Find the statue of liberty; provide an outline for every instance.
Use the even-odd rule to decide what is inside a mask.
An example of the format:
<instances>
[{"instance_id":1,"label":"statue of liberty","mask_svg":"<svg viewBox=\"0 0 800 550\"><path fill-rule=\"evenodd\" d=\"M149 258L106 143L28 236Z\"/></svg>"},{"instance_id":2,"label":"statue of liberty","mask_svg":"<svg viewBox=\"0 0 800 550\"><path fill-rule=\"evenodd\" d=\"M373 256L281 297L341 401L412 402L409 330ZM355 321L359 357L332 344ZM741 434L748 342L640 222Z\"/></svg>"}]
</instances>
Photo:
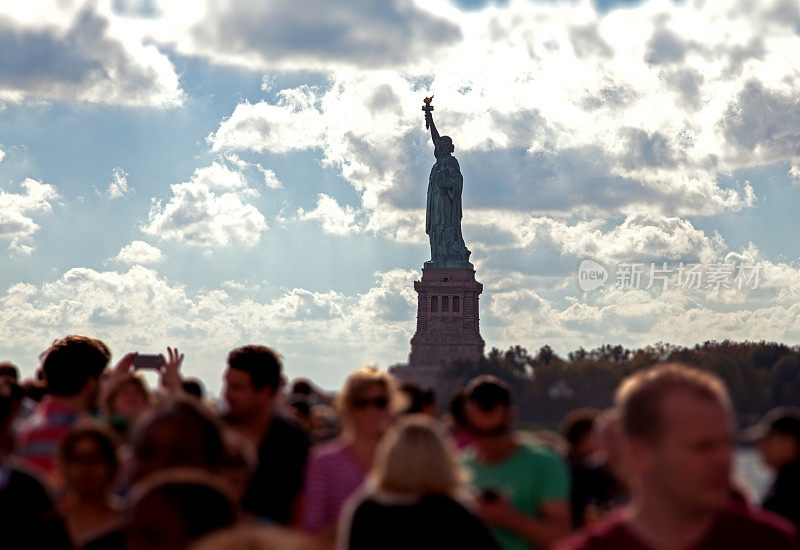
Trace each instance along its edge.
<instances>
[{"instance_id":1,"label":"statue of liberty","mask_svg":"<svg viewBox=\"0 0 800 550\"><path fill-rule=\"evenodd\" d=\"M431 260L425 263L425 268L474 268L468 260L471 253L466 247L461 232L463 179L457 159L450 154L455 150L450 136L440 136L433 122L431 98L425 98L423 109L425 113L426 128L430 128L436 161L431 170L427 192L426 221L426 232L429 236L431 252Z\"/></svg>"}]
</instances>

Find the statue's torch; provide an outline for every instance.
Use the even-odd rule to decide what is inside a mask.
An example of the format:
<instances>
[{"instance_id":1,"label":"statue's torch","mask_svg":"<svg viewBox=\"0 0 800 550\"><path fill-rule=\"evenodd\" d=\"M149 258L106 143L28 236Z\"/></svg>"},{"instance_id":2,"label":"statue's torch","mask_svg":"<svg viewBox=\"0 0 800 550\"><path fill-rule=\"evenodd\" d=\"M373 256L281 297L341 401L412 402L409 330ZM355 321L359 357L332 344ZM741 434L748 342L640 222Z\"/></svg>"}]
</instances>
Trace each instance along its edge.
<instances>
[{"instance_id":1,"label":"statue's torch","mask_svg":"<svg viewBox=\"0 0 800 550\"><path fill-rule=\"evenodd\" d=\"M424 104L425 104L422 108L422 109L426 114L426 129L429 129L429 125L428 118L427 114L433 111L434 108L431 104L433 98L433 94L432 96L424 98Z\"/></svg>"}]
</instances>

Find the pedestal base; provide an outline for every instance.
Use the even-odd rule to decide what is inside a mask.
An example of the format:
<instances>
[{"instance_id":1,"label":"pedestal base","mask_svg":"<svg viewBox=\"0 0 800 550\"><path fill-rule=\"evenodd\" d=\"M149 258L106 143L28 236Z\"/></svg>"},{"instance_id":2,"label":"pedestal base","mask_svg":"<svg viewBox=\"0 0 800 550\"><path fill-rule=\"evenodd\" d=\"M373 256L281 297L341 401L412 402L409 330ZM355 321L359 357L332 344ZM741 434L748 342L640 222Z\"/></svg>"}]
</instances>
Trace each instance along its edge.
<instances>
[{"instance_id":1,"label":"pedestal base","mask_svg":"<svg viewBox=\"0 0 800 550\"><path fill-rule=\"evenodd\" d=\"M485 344L479 333L479 319L478 300L483 288L482 284L476 281L474 269L458 268L430 268L426 262L421 281L416 281L413 286L418 294L417 330L411 341L411 352L409 358L409 368L428 367L438 369L442 362L447 362L463 359L476 361L483 355Z\"/></svg>"}]
</instances>

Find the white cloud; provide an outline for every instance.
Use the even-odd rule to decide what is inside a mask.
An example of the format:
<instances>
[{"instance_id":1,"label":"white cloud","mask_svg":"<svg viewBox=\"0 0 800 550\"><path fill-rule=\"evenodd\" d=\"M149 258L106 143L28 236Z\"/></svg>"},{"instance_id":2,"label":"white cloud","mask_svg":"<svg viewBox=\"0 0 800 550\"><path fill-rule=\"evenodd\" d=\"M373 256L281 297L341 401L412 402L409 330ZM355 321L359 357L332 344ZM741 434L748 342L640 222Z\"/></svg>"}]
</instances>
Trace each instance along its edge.
<instances>
[{"instance_id":1,"label":"white cloud","mask_svg":"<svg viewBox=\"0 0 800 550\"><path fill-rule=\"evenodd\" d=\"M2 162L6 155L6 154L1 148L0 150L0 162Z\"/></svg>"},{"instance_id":2,"label":"white cloud","mask_svg":"<svg viewBox=\"0 0 800 550\"><path fill-rule=\"evenodd\" d=\"M225 160L227 161L232 165L237 167L240 172L240 176L243 176L243 174L246 170L254 168L262 176L266 187L272 189L282 189L283 185L273 170L263 167L261 163L253 163L245 161L235 154L229 153L224 155ZM246 181L244 185L239 185L239 187L246 186Z\"/></svg>"},{"instance_id":3,"label":"white cloud","mask_svg":"<svg viewBox=\"0 0 800 550\"><path fill-rule=\"evenodd\" d=\"M59 196L54 186L28 178L21 183L22 193L16 193L0 190L0 238L9 240L9 249L24 255L30 255L33 251L33 247L24 243L39 229L39 225L33 220L32 213L49 212L52 208L52 202Z\"/></svg>"},{"instance_id":4,"label":"white cloud","mask_svg":"<svg viewBox=\"0 0 800 550\"><path fill-rule=\"evenodd\" d=\"M253 246L259 242L262 233L268 228L264 217L254 205L244 202L249 197L257 195L257 191L249 186L246 178L241 172L214 161L211 165L197 169L189 181L171 185L172 196L166 204L154 199L148 215L148 223L142 227L143 232L165 239L175 239L193 246L220 247L235 244Z\"/></svg>"},{"instance_id":5,"label":"white cloud","mask_svg":"<svg viewBox=\"0 0 800 550\"><path fill-rule=\"evenodd\" d=\"M16 283L0 294L0 330L12 343L6 351L8 357L26 365L51 340L66 333L84 333L105 339L117 356L129 350L158 352L168 345L176 345L187 354L187 373L202 376L212 389L220 386L220 363L229 349L245 343L264 343L275 346L285 357L289 376L307 375L329 387L338 386L346 373L359 365L376 362L385 365L406 359L413 331L417 297L412 285L419 272L399 269L376 273L372 287L350 296L333 290L285 289L264 300L253 300L252 293L266 291L262 286L228 280L220 289L191 290L139 264L125 271L97 271L87 268L73 268L54 280L40 285ZM609 342L638 347L660 341L686 345L713 338L762 339L792 342L800 337L800 270L786 263L766 262L759 290L730 290L742 299L670 287L666 292L614 288L612 284L577 298L560 299L542 287L526 288L518 282L505 289L500 281L492 279L481 298L481 332L489 345L500 347L518 343L531 348L547 343L562 352ZM759 261L759 251L752 246L727 256L726 261ZM577 289L575 274L560 278Z\"/></svg>"},{"instance_id":6,"label":"white cloud","mask_svg":"<svg viewBox=\"0 0 800 550\"><path fill-rule=\"evenodd\" d=\"M161 262L165 258L161 250L143 241L137 240L133 240L130 244L123 246L115 259L120 262L131 264L147 265Z\"/></svg>"},{"instance_id":7,"label":"white cloud","mask_svg":"<svg viewBox=\"0 0 800 550\"><path fill-rule=\"evenodd\" d=\"M582 220L571 223L547 217L536 217L499 211L476 210L467 214L465 228L478 227L471 232L476 235L475 247L487 253L489 258L498 250L506 249L513 250L536 247L540 250L554 250L563 255L607 261L652 261L660 259L707 262L720 259L727 247L719 233L708 237L703 230L696 229L689 220L642 213L628 216L618 225L608 223L601 219Z\"/></svg>"},{"instance_id":8,"label":"white cloud","mask_svg":"<svg viewBox=\"0 0 800 550\"><path fill-rule=\"evenodd\" d=\"M530 289L520 288L490 292L483 302L483 333L486 340L499 347L519 343L536 346L546 343L563 352L575 349L580 346L591 347L607 343L638 347L660 342L689 345L712 339L795 341L800 337L800 272L794 265L758 260L758 252L752 245L742 252L729 254L723 261L761 262L761 272L758 289L752 289L746 283L740 290L735 282L730 288L719 292L702 287L698 290L678 287L674 273L666 290L645 290L648 274L643 275L641 289L617 288L612 277L604 288L584 295L580 298L546 299ZM564 281L571 287L577 288L574 272ZM677 264L669 266L675 270Z\"/></svg>"},{"instance_id":9,"label":"white cloud","mask_svg":"<svg viewBox=\"0 0 800 550\"><path fill-rule=\"evenodd\" d=\"M232 115L221 123L220 128L208 138L214 151L229 150L251 150L259 152L267 151L278 153L311 148L318 146L324 130L324 125L322 116L316 105L317 101L316 92L313 88L304 85L299 88L279 91L276 104L262 102L251 104L246 102L237 106Z\"/></svg>"},{"instance_id":10,"label":"white cloud","mask_svg":"<svg viewBox=\"0 0 800 550\"><path fill-rule=\"evenodd\" d=\"M224 281L221 285L224 288L232 291L251 292L260 290L261 286L260 284L250 284L250 283L233 280Z\"/></svg>"},{"instance_id":11,"label":"white cloud","mask_svg":"<svg viewBox=\"0 0 800 550\"><path fill-rule=\"evenodd\" d=\"M260 164L256 164L256 168L258 168L261 172L264 178L264 182L267 187L273 189L280 189L284 187L273 170L263 168Z\"/></svg>"},{"instance_id":12,"label":"white cloud","mask_svg":"<svg viewBox=\"0 0 800 550\"><path fill-rule=\"evenodd\" d=\"M359 194L367 229L391 238L417 242L425 240L418 227L433 152L419 111L423 95L435 92L436 120L439 130L452 136L465 178L465 212L479 208L538 217L594 219L643 214L668 218L713 215L755 207L758 188L749 182L727 183L730 171L797 157L796 103L800 88L795 68L800 62L800 39L787 19L774 17L780 1L760 3L757 10L731 9L728 2L716 0L699 3L648 2L621 10L597 11L591 3L510 3L467 12L435 2L415 5L417 9L445 15L459 26L461 38L444 44L433 62L424 57L396 71L357 65L330 65L323 87L300 86L279 91L277 99L239 105L209 138L213 150L283 153L319 148L325 164L335 166ZM291 67L308 70L312 66L299 58Z\"/></svg>"},{"instance_id":13,"label":"white cloud","mask_svg":"<svg viewBox=\"0 0 800 550\"><path fill-rule=\"evenodd\" d=\"M800 184L800 158L796 157L792 159L789 172L788 172L795 184Z\"/></svg>"},{"instance_id":14,"label":"white cloud","mask_svg":"<svg viewBox=\"0 0 800 550\"><path fill-rule=\"evenodd\" d=\"M120 167L115 167L112 175L113 179L106 191L107 196L112 200L120 198L128 194L133 189L128 186L128 180L127 182L128 174Z\"/></svg>"},{"instance_id":15,"label":"white cloud","mask_svg":"<svg viewBox=\"0 0 800 550\"><path fill-rule=\"evenodd\" d=\"M356 221L358 212L347 204L343 209L335 199L325 194L319 194L316 207L313 210L305 212L302 208L298 210L298 218L301 220L318 220L326 233L342 236L362 231L363 229Z\"/></svg>"},{"instance_id":16,"label":"white cloud","mask_svg":"<svg viewBox=\"0 0 800 550\"><path fill-rule=\"evenodd\" d=\"M44 0L27 3L9 2L0 11L0 48L3 52L0 67L0 99L13 102L51 100L80 101L131 106L164 107L181 104L183 98L176 73L168 57L152 44L147 44L110 10L110 3L83 2L71 3Z\"/></svg>"},{"instance_id":17,"label":"white cloud","mask_svg":"<svg viewBox=\"0 0 800 550\"><path fill-rule=\"evenodd\" d=\"M339 384L344 373L366 363L392 363L405 357L413 324L409 317L414 313L413 272L397 270L376 274L375 286L364 293L349 296L333 291L317 292L299 288L284 291L266 301L256 301L247 296L248 289L236 288L244 294L237 300L221 289L192 291L146 267L135 265L125 272L99 271L87 268L72 268L55 280L38 286L22 283L13 285L0 295L0 330L10 344L4 353L21 364L26 365L53 339L68 333L93 335L107 342L117 357L130 350L157 352L169 345L178 347L187 354L186 373L201 376L209 387L217 389L221 379L220 362L233 347L246 343L265 343L276 347L283 354L289 376L306 375L329 387Z\"/></svg>"}]
</instances>

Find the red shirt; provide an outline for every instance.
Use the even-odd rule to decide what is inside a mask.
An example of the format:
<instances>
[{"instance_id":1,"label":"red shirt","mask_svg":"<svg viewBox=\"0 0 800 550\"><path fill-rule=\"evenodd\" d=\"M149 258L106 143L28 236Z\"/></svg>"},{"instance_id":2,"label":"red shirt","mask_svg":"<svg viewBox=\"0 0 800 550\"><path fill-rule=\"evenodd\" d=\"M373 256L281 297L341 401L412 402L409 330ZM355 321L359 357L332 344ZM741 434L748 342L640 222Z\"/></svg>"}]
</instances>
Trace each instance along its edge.
<instances>
[{"instance_id":1,"label":"red shirt","mask_svg":"<svg viewBox=\"0 0 800 550\"><path fill-rule=\"evenodd\" d=\"M16 454L24 460L27 464L37 471L50 475L54 473L58 448L61 441L78 419L78 415L71 409L66 407L47 395L39 405L31 417L26 420L17 437Z\"/></svg>"},{"instance_id":2,"label":"red shirt","mask_svg":"<svg viewBox=\"0 0 800 550\"><path fill-rule=\"evenodd\" d=\"M800 550L795 528L787 521L771 513L760 510L746 508L740 505L734 505L721 512L707 533L691 550ZM579 532L556 546L556 550L653 550L653 548L639 538L629 527L621 514L616 514L610 518L593 525Z\"/></svg>"}]
</instances>

